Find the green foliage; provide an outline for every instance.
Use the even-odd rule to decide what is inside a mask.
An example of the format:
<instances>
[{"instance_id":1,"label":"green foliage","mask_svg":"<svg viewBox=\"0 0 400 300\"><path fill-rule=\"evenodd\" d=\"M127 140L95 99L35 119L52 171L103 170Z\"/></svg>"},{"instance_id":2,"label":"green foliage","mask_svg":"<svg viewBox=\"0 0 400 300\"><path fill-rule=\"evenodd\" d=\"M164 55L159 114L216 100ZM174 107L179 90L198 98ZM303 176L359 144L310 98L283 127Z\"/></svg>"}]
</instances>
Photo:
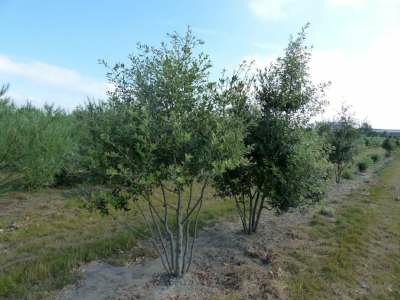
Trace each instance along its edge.
<instances>
[{"instance_id":1,"label":"green foliage","mask_svg":"<svg viewBox=\"0 0 400 300\"><path fill-rule=\"evenodd\" d=\"M319 131L326 139L331 146L331 150L329 156L329 161L335 165L336 182L339 183L345 169L352 163L354 156L357 152L359 143L359 133L355 126L355 122L353 118L350 114L348 108L342 106L342 111L334 122L330 123L326 123L319 126Z\"/></svg>"},{"instance_id":2,"label":"green foliage","mask_svg":"<svg viewBox=\"0 0 400 300\"><path fill-rule=\"evenodd\" d=\"M383 139L382 137L376 136L364 136L365 146L370 147L377 147L382 145Z\"/></svg>"},{"instance_id":3,"label":"green foliage","mask_svg":"<svg viewBox=\"0 0 400 300\"><path fill-rule=\"evenodd\" d=\"M109 69L108 78L117 87L106 103L88 104L86 113L89 117L90 134L96 145L96 149L101 156L103 172L111 181L129 188L129 193L141 196L147 193L162 180L170 182L180 189L187 185L196 178L203 180L224 169L236 165L244 149L240 137L243 133L239 123L229 116L225 106L226 96L218 94L217 85L208 81L209 71L211 64L207 55L203 53L195 55L194 48L202 44L189 33L182 38L176 34L171 35L171 45L162 44L161 48L154 48L140 44L138 49L142 54L129 57L130 65L118 64Z\"/></svg>"},{"instance_id":4,"label":"green foliage","mask_svg":"<svg viewBox=\"0 0 400 300\"><path fill-rule=\"evenodd\" d=\"M311 116L316 114L325 102L323 100L324 90L327 84L314 85L311 80L309 72L309 67L311 56L310 48L305 44L308 25L307 24L295 38L291 38L285 52L285 56L279 58L263 70L260 70L258 76L257 97L262 107L263 113L272 116L278 116L283 117L287 115L295 122L307 122Z\"/></svg>"},{"instance_id":5,"label":"green foliage","mask_svg":"<svg viewBox=\"0 0 400 300\"><path fill-rule=\"evenodd\" d=\"M359 128L360 135L362 135L366 137L372 137L376 135L372 128L372 127L367 121L363 122Z\"/></svg>"},{"instance_id":6,"label":"green foliage","mask_svg":"<svg viewBox=\"0 0 400 300\"><path fill-rule=\"evenodd\" d=\"M159 48L139 44L138 49L139 54L129 56L128 64L119 63L112 67L103 62L108 69L107 77L115 88L106 102L91 103L77 115L85 119L84 124L89 128L87 138L92 142L92 146L83 150L95 156L94 165L97 173L118 189L118 195L134 200L140 210L140 199L145 200L150 214L148 225L155 239L161 243L158 249L167 272L178 277L184 273L190 265L191 255L188 245L190 232L196 230L198 214L201 207L205 187L216 175L237 165L246 149L243 143L244 129L240 118L237 118L230 108L236 99L236 94L226 89L224 82L216 83L209 81L211 63L208 56L196 50L202 43L189 31L182 37L175 33L170 35L170 43L162 43ZM159 209L160 205L150 197L157 187L163 190L162 213ZM192 187L199 182L203 187L195 194ZM164 237L173 250L166 250ZM103 198L101 198L99 206L103 209ZM167 217L171 210L175 218Z\"/></svg>"},{"instance_id":7,"label":"green foliage","mask_svg":"<svg viewBox=\"0 0 400 300\"><path fill-rule=\"evenodd\" d=\"M396 145L394 139L390 137L386 137L382 143L382 148L386 150L386 151L387 156L390 156L392 151L395 149Z\"/></svg>"},{"instance_id":8,"label":"green foliage","mask_svg":"<svg viewBox=\"0 0 400 300\"><path fill-rule=\"evenodd\" d=\"M324 202L322 202L318 210L319 214L320 214L327 217L333 218L335 215L335 209L333 207L327 206L328 205Z\"/></svg>"},{"instance_id":9,"label":"green foliage","mask_svg":"<svg viewBox=\"0 0 400 300\"><path fill-rule=\"evenodd\" d=\"M25 150L20 154L20 160L16 162L16 170L22 173L25 181L28 186L33 187L44 185L49 185L53 183L55 175L60 171L63 165L65 156L72 150L73 144L71 137L70 124L66 115L61 111L54 110L50 107L46 107L45 110L41 111L28 107L24 107L20 110L25 114L24 127L25 131L22 135L26 140L20 147Z\"/></svg>"},{"instance_id":10,"label":"green foliage","mask_svg":"<svg viewBox=\"0 0 400 300\"><path fill-rule=\"evenodd\" d=\"M33 108L29 103L21 107L17 107L7 100L0 101L0 125L1 129L0 136L0 169L11 175L15 175L23 186L31 188L53 184L56 176L61 170L65 162L65 158L69 153L73 151L74 143L72 137L72 124L70 119L63 111L55 109L51 106L46 106L42 109Z\"/></svg>"},{"instance_id":11,"label":"green foliage","mask_svg":"<svg viewBox=\"0 0 400 300\"><path fill-rule=\"evenodd\" d=\"M118 193L118 189L111 192L107 191L93 191L86 197L82 198L83 202L83 207L91 211L99 211L103 215L108 215L110 212L110 207L113 207L115 209L127 211L129 210L129 203L127 198L122 196Z\"/></svg>"},{"instance_id":12,"label":"green foliage","mask_svg":"<svg viewBox=\"0 0 400 300\"><path fill-rule=\"evenodd\" d=\"M342 174L342 178L345 179L349 180L353 179L354 176L350 169L345 169L347 170L344 170Z\"/></svg>"},{"instance_id":13,"label":"green foliage","mask_svg":"<svg viewBox=\"0 0 400 300\"><path fill-rule=\"evenodd\" d=\"M368 168L370 164L370 160L364 159L366 160L361 161L357 163L357 167L360 172L365 172Z\"/></svg>"},{"instance_id":14,"label":"green foliage","mask_svg":"<svg viewBox=\"0 0 400 300\"><path fill-rule=\"evenodd\" d=\"M255 135L256 139L253 156L258 165L264 169L261 189L264 195L268 197L273 207L283 210L293 206L301 205L306 198L317 196L322 187L322 182L327 178L326 174L328 166L325 159L325 147L321 140L311 134L305 134L304 129L312 116L319 112L324 103L324 90L327 84L314 85L310 79L309 70L309 64L311 56L310 49L305 45L306 35L306 26L295 39L291 39L283 57L279 59L269 67L259 73L256 97L262 111L262 116Z\"/></svg>"},{"instance_id":15,"label":"green foliage","mask_svg":"<svg viewBox=\"0 0 400 300\"><path fill-rule=\"evenodd\" d=\"M306 129L310 118L316 114L324 104L324 90L327 84L315 85L311 82L309 72L310 48L305 45L306 36L305 32L307 25L295 39L291 38L283 56L279 58L264 70L259 70L256 77L247 81L243 79L241 83L255 88L247 88L255 93L246 93L247 109L235 109L243 113L243 118L247 123L248 133L244 143L252 150L246 155L246 160L239 167L227 171L215 182L220 194L236 198L239 210L245 230L250 228L249 233L256 231L258 219L266 200L271 207L281 210L300 205L311 199L318 199L323 192L324 182L327 178L329 164L326 159L326 147L322 139ZM248 218L242 218L247 214L246 207L250 209ZM251 223L248 227L244 223Z\"/></svg>"},{"instance_id":16,"label":"green foliage","mask_svg":"<svg viewBox=\"0 0 400 300\"><path fill-rule=\"evenodd\" d=\"M379 161L380 159L380 158L379 154L372 154L370 157L373 162L375 163Z\"/></svg>"},{"instance_id":17,"label":"green foliage","mask_svg":"<svg viewBox=\"0 0 400 300\"><path fill-rule=\"evenodd\" d=\"M15 154L18 150L15 142L13 141L18 138L16 133L17 127L15 123L16 121L13 114L16 109L12 103L11 104L9 98L5 96L8 90L8 85L1 87L0 92L0 129L1 127L0 136L0 170L3 170L9 167L10 163L15 159Z\"/></svg>"},{"instance_id":18,"label":"green foliage","mask_svg":"<svg viewBox=\"0 0 400 300\"><path fill-rule=\"evenodd\" d=\"M311 202L320 201L325 191L326 182L329 177L329 171L331 167L326 154L328 150L326 144L318 135L311 131L302 134L300 142L293 146L296 147L290 157L289 164L289 168L285 177L278 191L278 195L273 198L282 201L284 198L288 203L284 203L284 207L294 207ZM282 203L279 203L275 205L282 208ZM279 197L279 195L285 195L285 197Z\"/></svg>"}]
</instances>

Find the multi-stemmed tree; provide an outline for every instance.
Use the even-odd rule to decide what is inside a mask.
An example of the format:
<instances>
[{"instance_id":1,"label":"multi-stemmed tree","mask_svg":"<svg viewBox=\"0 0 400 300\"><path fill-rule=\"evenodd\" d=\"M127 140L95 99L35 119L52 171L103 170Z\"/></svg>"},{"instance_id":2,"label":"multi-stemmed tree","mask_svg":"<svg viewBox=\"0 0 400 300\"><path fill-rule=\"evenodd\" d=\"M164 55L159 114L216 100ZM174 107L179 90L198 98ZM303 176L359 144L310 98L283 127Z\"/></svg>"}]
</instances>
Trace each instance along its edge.
<instances>
[{"instance_id":1,"label":"multi-stemmed tree","mask_svg":"<svg viewBox=\"0 0 400 300\"><path fill-rule=\"evenodd\" d=\"M248 133L245 139L245 143L251 150L246 156L246 161L236 168L225 172L217 181L217 187L221 194L234 197L245 232L251 234L257 230L261 214L264 208L283 210L304 203L305 200L314 198L322 193L323 182L326 181L328 164L325 157L324 145L316 136L306 130L307 125L311 117L319 111L323 104L325 84L315 85L311 82L309 71L310 49L305 45L306 27L295 38L290 40L284 56L279 58L264 69L259 71L253 80L244 81L253 86L249 90L255 94L247 94L248 107L256 108L251 110L236 110L242 112L247 122Z\"/></svg>"},{"instance_id":2,"label":"multi-stemmed tree","mask_svg":"<svg viewBox=\"0 0 400 300\"><path fill-rule=\"evenodd\" d=\"M129 56L129 64L120 63L108 68L108 77L114 88L106 102L88 105L86 114L90 124L91 137L97 149L95 153L101 153L104 171L111 184L115 186L116 196L132 202L142 214L151 233L152 241L160 256L167 273L180 278L190 267L196 235L197 221L204 199L205 190L215 175L238 165L245 148L243 141L244 131L241 120L231 112L232 103L237 101L238 94L221 84L210 82L209 75L211 64L208 56L198 50L200 43L189 30L184 37L174 34L170 35L170 42L161 44L159 48L139 45L138 54ZM163 199L157 199L152 196L155 189L160 189Z\"/></svg>"}]
</instances>

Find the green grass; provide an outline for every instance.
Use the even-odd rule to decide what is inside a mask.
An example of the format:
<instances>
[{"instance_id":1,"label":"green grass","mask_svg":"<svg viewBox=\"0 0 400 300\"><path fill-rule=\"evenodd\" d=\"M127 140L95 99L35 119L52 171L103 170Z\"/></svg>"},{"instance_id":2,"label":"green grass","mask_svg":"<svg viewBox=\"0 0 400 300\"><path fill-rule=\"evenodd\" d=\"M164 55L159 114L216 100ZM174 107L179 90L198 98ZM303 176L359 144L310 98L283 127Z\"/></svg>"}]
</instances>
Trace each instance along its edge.
<instances>
[{"instance_id":1,"label":"green grass","mask_svg":"<svg viewBox=\"0 0 400 300\"><path fill-rule=\"evenodd\" d=\"M77 197L66 196L66 194L75 194L68 191L46 189L33 193L14 192L0 198L0 206L4 206L0 213L0 228L6 228L9 223L16 222L19 227L16 231L3 231L0 235L0 298L7 299L37 299L50 298L55 290L74 282L77 278L76 271L80 265L93 260L104 259L114 262L122 261L140 256L153 256L154 253L143 252L141 248L135 247L138 240L146 236L146 231L141 219L134 210L126 213L113 212L112 216L102 216L97 212L92 212L82 208L82 201ZM207 199L200 215L199 224L200 228L212 223L235 212L233 202L226 200L213 200L213 192L210 188L205 195ZM135 227L134 231L127 229L125 225ZM154 197L159 199L160 195L155 193Z\"/></svg>"},{"instance_id":2,"label":"green grass","mask_svg":"<svg viewBox=\"0 0 400 300\"><path fill-rule=\"evenodd\" d=\"M372 146L366 147L364 146L357 155L353 158L353 162L344 170L342 177L345 179L350 180L354 179L354 175L361 171L362 172L377 163L385 157L385 151L382 147L378 146ZM359 164L365 165L365 170L360 170ZM375 157L375 162L372 157Z\"/></svg>"},{"instance_id":3,"label":"green grass","mask_svg":"<svg viewBox=\"0 0 400 300\"><path fill-rule=\"evenodd\" d=\"M341 207L336 210L337 221L333 222L320 214L315 214L310 225L304 228L311 241L304 246L288 252L287 270L290 274L288 284L291 299L340 299L344 298L379 299L400 299L400 202L393 200L391 187L400 183L400 160L398 156L394 162L379 173L379 184L371 188L368 194L355 192L349 196ZM367 294L357 293L360 288L360 281L370 288Z\"/></svg>"},{"instance_id":4,"label":"green grass","mask_svg":"<svg viewBox=\"0 0 400 300\"><path fill-rule=\"evenodd\" d=\"M354 163L353 168L357 169L359 163L365 163L369 165L373 164L379 161L379 157L381 159L385 157L385 151L382 147L378 147L374 146L375 147L367 147L365 148L359 153L354 157ZM373 156L378 158L378 160L374 162L372 158Z\"/></svg>"},{"instance_id":5,"label":"green grass","mask_svg":"<svg viewBox=\"0 0 400 300\"><path fill-rule=\"evenodd\" d=\"M135 244L136 240L132 235L125 233L120 233L111 238L104 238L74 246L70 246L59 249L47 249L38 253L34 256L8 267L9 271L0 279L0 289L2 297L33 298L39 299L46 295L46 291L61 288L68 283L72 283L75 277L71 270L75 269L81 263L101 258L115 254L117 250L127 250L132 248Z\"/></svg>"}]
</instances>

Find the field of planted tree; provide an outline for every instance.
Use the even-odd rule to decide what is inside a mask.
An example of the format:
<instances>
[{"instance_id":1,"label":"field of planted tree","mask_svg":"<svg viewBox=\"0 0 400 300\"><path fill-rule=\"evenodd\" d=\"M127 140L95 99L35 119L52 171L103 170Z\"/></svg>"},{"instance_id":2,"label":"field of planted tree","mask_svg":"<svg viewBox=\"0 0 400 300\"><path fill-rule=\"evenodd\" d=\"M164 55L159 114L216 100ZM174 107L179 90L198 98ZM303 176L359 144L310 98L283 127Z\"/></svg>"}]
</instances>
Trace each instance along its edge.
<instances>
[{"instance_id":1,"label":"field of planted tree","mask_svg":"<svg viewBox=\"0 0 400 300\"><path fill-rule=\"evenodd\" d=\"M70 112L51 106L16 105L8 95L10 87L5 83L0 91L0 299L400 299L400 157L398 150L400 139L376 133L369 124L356 122L349 107L344 107L332 121L317 121L326 104L325 91L329 83L314 83L310 76L311 47L307 43L306 26L291 38L280 56L264 69L257 69L252 62L243 62L232 72L224 72L216 79L212 72L212 62L190 29L183 35L173 33L159 46L138 45L138 50L122 63L103 62L107 79L113 88L102 100L93 100Z\"/></svg>"}]
</instances>

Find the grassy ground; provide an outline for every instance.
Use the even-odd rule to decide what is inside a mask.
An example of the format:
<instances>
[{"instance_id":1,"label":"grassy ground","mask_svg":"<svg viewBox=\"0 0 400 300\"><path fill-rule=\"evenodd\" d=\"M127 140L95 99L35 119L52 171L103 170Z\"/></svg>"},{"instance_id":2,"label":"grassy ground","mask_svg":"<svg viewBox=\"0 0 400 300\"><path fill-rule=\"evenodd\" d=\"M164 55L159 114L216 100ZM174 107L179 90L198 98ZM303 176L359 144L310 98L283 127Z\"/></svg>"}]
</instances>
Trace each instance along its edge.
<instances>
[{"instance_id":1,"label":"grassy ground","mask_svg":"<svg viewBox=\"0 0 400 300\"><path fill-rule=\"evenodd\" d=\"M90 212L82 207L82 202L79 196L79 191L73 190L67 190L46 189L34 193L16 192L6 194L0 200L0 267L0 298L16 298L41 299L51 296L53 291L73 282L76 278L74 271L83 263L98 259L108 259L114 262L125 261L138 257L155 255L136 246L138 241L145 235L144 228L139 218L133 211L126 213L115 213L111 216L102 216L96 212ZM206 196L205 206L200 221L202 227L224 216L233 213L234 206L232 202L211 200L213 191L209 190ZM13 222L17 226L16 230L7 229ZM124 225L130 225L135 231L130 230ZM161 196L156 193L155 197Z\"/></svg>"},{"instance_id":2,"label":"grassy ground","mask_svg":"<svg viewBox=\"0 0 400 300\"><path fill-rule=\"evenodd\" d=\"M106 259L116 263L134 260L138 257L155 255L144 250L138 243L145 233L139 217L133 211L105 216L83 209L80 189L44 189L36 192L9 192L0 197L0 298L11 299L41 299L51 297L54 291L76 280L76 271L81 264L98 259ZM287 257L288 269L293 275L289 281L290 292L294 299L319 299L334 295L336 280L339 286L345 281L345 288L351 290L358 284L369 286L371 281L378 281L382 278L390 284L382 292L385 297L388 291L399 291L399 266L394 262L399 259L398 244L392 244L394 238L399 238L399 224L393 221L394 215L399 215L398 206L389 201L390 185L400 178L400 159L395 164L382 173L383 184L374 187L370 194L373 199L363 195L354 195L352 200L334 212L336 221L319 214L305 230L310 239L310 245L282 255ZM205 206L200 216L200 224L203 226L235 213L233 201L214 200L211 188L206 195ZM365 149L356 159L356 162L367 158L376 153L383 159L383 150L379 148ZM364 265L368 268L379 270L393 268L393 272L381 276L379 271L375 277L370 270L359 268ZM134 233L122 224L128 224L135 228ZM17 230L7 229L9 225L15 223ZM358 262L363 257L369 261ZM369 274L365 279L359 274ZM153 197L161 197L157 192ZM386 197L387 201L377 201ZM379 249L372 245L386 248ZM389 202L393 206L385 206Z\"/></svg>"},{"instance_id":3,"label":"grassy ground","mask_svg":"<svg viewBox=\"0 0 400 300\"><path fill-rule=\"evenodd\" d=\"M333 218L315 214L309 226L305 226L302 230L308 234L309 241L300 247L287 253L287 270L290 274L288 282L291 299L400 299L400 202L394 194L394 189L400 185L400 160L398 154L396 159L387 167L380 172L378 181L369 189L351 194L344 203L337 207Z\"/></svg>"}]
</instances>

